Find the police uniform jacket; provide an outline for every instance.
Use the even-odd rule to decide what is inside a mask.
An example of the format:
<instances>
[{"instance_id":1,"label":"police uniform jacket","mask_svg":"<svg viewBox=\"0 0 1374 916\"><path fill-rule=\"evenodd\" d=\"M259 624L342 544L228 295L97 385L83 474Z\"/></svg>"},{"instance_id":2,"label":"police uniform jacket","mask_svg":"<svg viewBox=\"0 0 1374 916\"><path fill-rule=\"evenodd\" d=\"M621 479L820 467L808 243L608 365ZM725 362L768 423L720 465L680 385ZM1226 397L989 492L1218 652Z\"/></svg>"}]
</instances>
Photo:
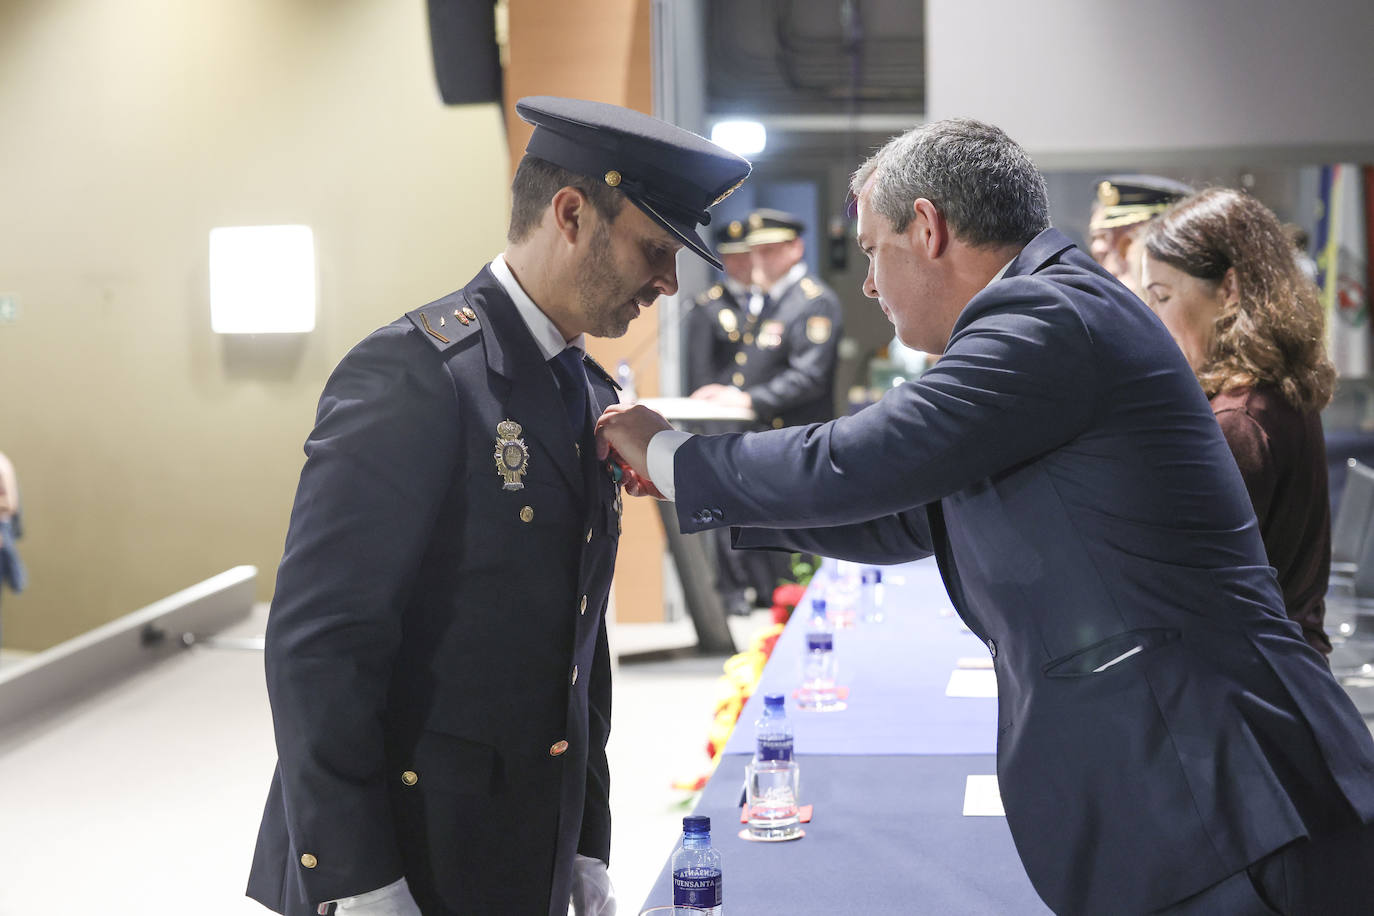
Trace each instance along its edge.
<instances>
[{"instance_id":1,"label":"police uniform jacket","mask_svg":"<svg viewBox=\"0 0 1374 916\"><path fill-rule=\"evenodd\" d=\"M1057 231L1045 230L962 311L943 357L924 376L890 391L876 406L829 424L754 434L691 438L675 452L675 494L684 532L724 525L764 526L738 532L737 545L785 547L878 564L935 554L956 609L993 655L999 698L998 774L1007 820L1028 876L1047 905L1060 914L1143 913L1186 898L1294 840L1374 819L1374 746L1369 731L1322 659L1288 618L1240 474L1191 370L1158 318Z\"/></svg>"},{"instance_id":2,"label":"police uniform jacket","mask_svg":"<svg viewBox=\"0 0 1374 916\"><path fill-rule=\"evenodd\" d=\"M741 328L747 304L739 300L728 284L718 283L695 297L691 311L687 319L683 349L686 386L688 394L709 383L729 384L729 377L736 367L735 356L740 349Z\"/></svg>"},{"instance_id":3,"label":"police uniform jacket","mask_svg":"<svg viewBox=\"0 0 1374 916\"><path fill-rule=\"evenodd\" d=\"M381 888L404 874L424 914L566 914L576 852L608 861L610 830L606 744L610 720L610 679L605 614L619 532L620 493L588 437L576 444L555 380L534 338L488 268L466 287L375 332L347 354L326 385L307 449L266 634L266 666L279 758L262 823L247 893L279 913L315 914L318 903ZM588 359L590 421L616 399L612 381Z\"/></svg>"},{"instance_id":4,"label":"police uniform jacket","mask_svg":"<svg viewBox=\"0 0 1374 916\"><path fill-rule=\"evenodd\" d=\"M758 315L745 315L739 329L740 339L733 365L727 366L716 381L741 388L751 396L754 411L762 424L775 426L794 425L826 420L834 416L833 390L841 323L841 308L836 294L815 276L804 275L780 294L776 301L768 298Z\"/></svg>"}]
</instances>

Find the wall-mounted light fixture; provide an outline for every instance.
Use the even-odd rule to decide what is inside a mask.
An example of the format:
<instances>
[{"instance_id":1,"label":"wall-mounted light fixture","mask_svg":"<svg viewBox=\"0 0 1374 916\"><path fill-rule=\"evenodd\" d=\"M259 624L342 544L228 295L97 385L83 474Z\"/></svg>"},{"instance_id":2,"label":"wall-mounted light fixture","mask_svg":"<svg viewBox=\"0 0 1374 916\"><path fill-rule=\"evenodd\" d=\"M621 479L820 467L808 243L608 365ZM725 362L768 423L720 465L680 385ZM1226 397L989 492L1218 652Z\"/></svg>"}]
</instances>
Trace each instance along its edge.
<instances>
[{"instance_id":1,"label":"wall-mounted light fixture","mask_svg":"<svg viewBox=\"0 0 1374 916\"><path fill-rule=\"evenodd\" d=\"M711 130L711 141L741 156L757 155L765 149L767 138L766 128L761 122L750 120L725 120L714 123Z\"/></svg>"},{"instance_id":2,"label":"wall-mounted light fixture","mask_svg":"<svg viewBox=\"0 0 1374 916\"><path fill-rule=\"evenodd\" d=\"M212 330L225 334L302 333L314 330L316 305L316 272L312 229L303 225L218 227L210 231L210 294Z\"/></svg>"}]
</instances>

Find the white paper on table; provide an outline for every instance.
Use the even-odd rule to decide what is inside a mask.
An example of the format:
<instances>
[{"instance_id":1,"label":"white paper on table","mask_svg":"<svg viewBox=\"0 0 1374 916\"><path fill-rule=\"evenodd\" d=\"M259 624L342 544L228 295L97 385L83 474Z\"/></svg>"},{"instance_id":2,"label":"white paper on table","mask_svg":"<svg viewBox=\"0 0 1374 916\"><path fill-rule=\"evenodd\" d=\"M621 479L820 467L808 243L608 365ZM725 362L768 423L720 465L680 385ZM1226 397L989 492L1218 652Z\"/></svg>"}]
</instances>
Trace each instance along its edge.
<instances>
[{"instance_id":1,"label":"white paper on table","mask_svg":"<svg viewBox=\"0 0 1374 916\"><path fill-rule=\"evenodd\" d=\"M994 698L998 696L995 672L987 669L961 669L952 670L944 695L952 697Z\"/></svg>"},{"instance_id":2,"label":"white paper on table","mask_svg":"<svg viewBox=\"0 0 1374 916\"><path fill-rule=\"evenodd\" d=\"M965 816L990 816L1005 817L1004 811L996 775L967 775L962 814Z\"/></svg>"}]
</instances>

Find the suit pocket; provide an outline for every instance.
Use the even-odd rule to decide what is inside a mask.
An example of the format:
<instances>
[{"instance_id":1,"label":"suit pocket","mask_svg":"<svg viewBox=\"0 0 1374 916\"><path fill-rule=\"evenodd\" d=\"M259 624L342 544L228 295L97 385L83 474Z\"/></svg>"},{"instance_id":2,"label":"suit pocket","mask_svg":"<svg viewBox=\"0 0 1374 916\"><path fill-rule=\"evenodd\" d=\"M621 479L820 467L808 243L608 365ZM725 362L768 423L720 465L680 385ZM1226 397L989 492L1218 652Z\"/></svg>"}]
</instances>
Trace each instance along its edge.
<instances>
[{"instance_id":1,"label":"suit pocket","mask_svg":"<svg viewBox=\"0 0 1374 916\"><path fill-rule=\"evenodd\" d=\"M491 794L495 786L499 761L495 747L441 732L427 730L422 732L416 742L408 760L401 759L402 772L398 775L406 786L421 790L422 795L432 793L485 796Z\"/></svg>"},{"instance_id":2,"label":"suit pocket","mask_svg":"<svg viewBox=\"0 0 1374 916\"><path fill-rule=\"evenodd\" d=\"M1041 669L1050 677L1082 677L1104 674L1123 666L1128 666L1149 651L1180 638L1180 631L1172 628L1144 628L1115 635L1092 645L1052 660Z\"/></svg>"}]
</instances>

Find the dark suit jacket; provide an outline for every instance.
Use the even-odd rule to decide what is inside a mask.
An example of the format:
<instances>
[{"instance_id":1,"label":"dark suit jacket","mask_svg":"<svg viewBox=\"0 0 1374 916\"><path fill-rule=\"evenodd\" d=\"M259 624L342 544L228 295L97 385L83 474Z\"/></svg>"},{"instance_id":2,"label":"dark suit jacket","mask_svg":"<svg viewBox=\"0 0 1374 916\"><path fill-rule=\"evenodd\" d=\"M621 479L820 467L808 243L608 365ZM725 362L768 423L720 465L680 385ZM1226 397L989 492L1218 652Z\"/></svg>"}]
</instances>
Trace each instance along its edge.
<instances>
[{"instance_id":1,"label":"dark suit jacket","mask_svg":"<svg viewBox=\"0 0 1374 916\"><path fill-rule=\"evenodd\" d=\"M484 269L468 286L373 333L344 358L327 383L309 441L267 629L266 668L279 757L254 858L248 894L278 912L306 916L321 902L376 889L404 876L427 914L566 914L575 852L609 860L610 825L605 747L610 724L610 670L604 618L620 526L620 494L587 435L579 453L552 373L514 306L489 271ZM499 470L498 423L514 419L528 458L520 489L508 489ZM590 420L616 399L611 380L589 360ZM477 320L458 318L466 306Z\"/></svg>"},{"instance_id":2,"label":"dark suit jacket","mask_svg":"<svg viewBox=\"0 0 1374 916\"><path fill-rule=\"evenodd\" d=\"M965 306L943 357L923 377L891 391L875 406L828 424L753 434L692 438L675 455L676 500L684 532L724 525L767 527L739 532L738 545L787 547L873 563L909 560L934 552L957 611L993 654L999 692L998 772L1008 823L1031 881L1049 906L1061 914L1144 913L1198 891L1295 839L1374 818L1374 742L1355 708L1285 612L1239 472L1193 374L1157 317L1055 230L1046 230L1025 247L1006 273Z\"/></svg>"}]
</instances>

